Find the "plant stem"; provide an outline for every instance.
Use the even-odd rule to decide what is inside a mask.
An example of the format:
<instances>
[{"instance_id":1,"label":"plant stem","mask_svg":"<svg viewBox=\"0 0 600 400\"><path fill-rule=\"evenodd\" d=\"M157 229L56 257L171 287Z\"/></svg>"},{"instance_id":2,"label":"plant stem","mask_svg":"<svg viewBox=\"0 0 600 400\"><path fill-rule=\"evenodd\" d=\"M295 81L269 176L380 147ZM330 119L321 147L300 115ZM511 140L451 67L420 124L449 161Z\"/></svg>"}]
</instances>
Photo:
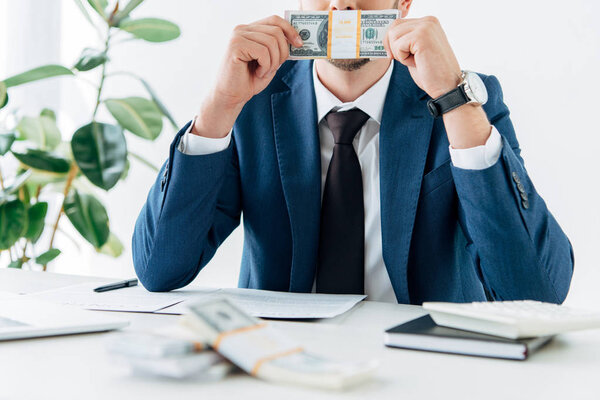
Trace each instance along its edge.
<instances>
[{"instance_id":1,"label":"plant stem","mask_svg":"<svg viewBox=\"0 0 600 400\"><path fill-rule=\"evenodd\" d=\"M58 214L57 218L54 224L50 241L48 250L52 249L54 240L60 219L64 212L64 205L74 179L76 177L78 169L76 163L72 163L69 171L64 191L64 195L60 210ZM46 271L47 266L43 264L43 271Z\"/></svg>"},{"instance_id":2,"label":"plant stem","mask_svg":"<svg viewBox=\"0 0 600 400\"><path fill-rule=\"evenodd\" d=\"M92 116L92 122L94 122L99 107L101 102L101 96L104 84L105 79L107 75L106 72L106 67L107 63L105 62L102 66L100 84L99 82L98 88L96 102L94 110ZM110 47L110 42L111 36L110 27L108 27L106 38L104 45L104 51L107 55Z\"/></svg>"},{"instance_id":3,"label":"plant stem","mask_svg":"<svg viewBox=\"0 0 600 400\"><path fill-rule=\"evenodd\" d=\"M114 41L114 45L116 45L128 42L137 40L137 38L135 37L129 37L131 38L126 38L119 40L115 42Z\"/></svg>"},{"instance_id":4,"label":"plant stem","mask_svg":"<svg viewBox=\"0 0 600 400\"><path fill-rule=\"evenodd\" d=\"M128 154L133 158L134 158L155 172L159 172L159 168L141 156L131 151L128 151Z\"/></svg>"},{"instance_id":5,"label":"plant stem","mask_svg":"<svg viewBox=\"0 0 600 400\"><path fill-rule=\"evenodd\" d=\"M86 83L92 87L93 89L97 90L99 89L97 85L95 83L88 79L83 77L82 74L77 74L77 79L81 80L82 82Z\"/></svg>"},{"instance_id":6,"label":"plant stem","mask_svg":"<svg viewBox=\"0 0 600 400\"><path fill-rule=\"evenodd\" d=\"M0 189L4 190L5 189L3 176L0 168Z\"/></svg>"},{"instance_id":7,"label":"plant stem","mask_svg":"<svg viewBox=\"0 0 600 400\"><path fill-rule=\"evenodd\" d=\"M24 245L23 248L22 255L21 259L23 263L25 263L27 258L26 255L27 246L29 242L30 241L26 240Z\"/></svg>"},{"instance_id":8,"label":"plant stem","mask_svg":"<svg viewBox=\"0 0 600 400\"><path fill-rule=\"evenodd\" d=\"M76 177L78 168L76 163L72 163L68 175L63 195L63 199L60 210L55 221L53 228L48 250L52 249L53 244L60 220L64 212L64 205L75 177ZM106 76L106 62L102 66L101 78L99 83L95 107L92 116L92 123L94 122L101 100L101 96ZM109 26L107 30L104 46L105 53L108 53L110 47L111 33L111 27ZM43 271L46 271L48 265L44 264L43 267Z\"/></svg>"}]
</instances>

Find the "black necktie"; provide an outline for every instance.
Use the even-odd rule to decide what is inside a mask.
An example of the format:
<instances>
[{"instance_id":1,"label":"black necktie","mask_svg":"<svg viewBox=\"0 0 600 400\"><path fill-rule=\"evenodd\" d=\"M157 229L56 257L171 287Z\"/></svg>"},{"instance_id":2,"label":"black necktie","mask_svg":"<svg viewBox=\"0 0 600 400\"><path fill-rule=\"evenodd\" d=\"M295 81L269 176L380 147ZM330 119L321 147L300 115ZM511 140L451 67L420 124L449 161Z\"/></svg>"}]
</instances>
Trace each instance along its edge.
<instances>
[{"instance_id":1,"label":"black necktie","mask_svg":"<svg viewBox=\"0 0 600 400\"><path fill-rule=\"evenodd\" d=\"M362 175L358 158L352 144L354 137L370 117L358 108L343 112L333 112L327 115L327 123L334 136L335 144L325 183L322 202L319 253L319 264L317 268L316 291L320 293L347 294L364 294L364 212Z\"/></svg>"}]
</instances>

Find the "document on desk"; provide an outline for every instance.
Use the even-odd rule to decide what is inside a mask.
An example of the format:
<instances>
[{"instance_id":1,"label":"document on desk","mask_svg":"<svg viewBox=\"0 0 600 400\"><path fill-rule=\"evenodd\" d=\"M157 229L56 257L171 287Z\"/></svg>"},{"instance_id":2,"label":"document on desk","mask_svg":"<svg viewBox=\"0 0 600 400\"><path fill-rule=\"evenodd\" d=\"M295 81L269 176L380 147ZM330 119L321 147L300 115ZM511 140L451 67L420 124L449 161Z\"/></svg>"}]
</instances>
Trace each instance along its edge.
<instances>
[{"instance_id":1,"label":"document on desk","mask_svg":"<svg viewBox=\"0 0 600 400\"><path fill-rule=\"evenodd\" d=\"M96 282L86 283L68 286L27 295L28 296L55 303L72 305L91 310L134 312L156 312L166 307L171 306L195 295L199 295L209 293L217 289L209 289L195 290L192 292L184 290L165 293L157 293L149 292L141 286L137 286L97 293L92 290L100 285Z\"/></svg>"},{"instance_id":2,"label":"document on desk","mask_svg":"<svg viewBox=\"0 0 600 400\"><path fill-rule=\"evenodd\" d=\"M237 288L227 288L193 298L163 309L157 312L172 314L187 314L187 305L207 296L224 296L246 312L255 317L283 319L306 319L331 318L344 313L366 298L366 295L340 295L305 293L295 293Z\"/></svg>"}]
</instances>

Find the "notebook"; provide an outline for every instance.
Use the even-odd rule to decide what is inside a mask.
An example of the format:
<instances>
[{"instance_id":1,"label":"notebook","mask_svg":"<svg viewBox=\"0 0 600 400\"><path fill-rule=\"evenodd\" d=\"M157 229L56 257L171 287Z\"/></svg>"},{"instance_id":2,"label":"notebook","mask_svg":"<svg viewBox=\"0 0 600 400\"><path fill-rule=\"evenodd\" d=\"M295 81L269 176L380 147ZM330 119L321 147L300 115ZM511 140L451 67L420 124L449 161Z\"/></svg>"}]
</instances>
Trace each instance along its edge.
<instances>
[{"instance_id":1,"label":"notebook","mask_svg":"<svg viewBox=\"0 0 600 400\"><path fill-rule=\"evenodd\" d=\"M384 336L384 342L386 346L408 349L455 354L517 360L525 360L533 352L549 342L554 336L547 336L523 339L509 339L473 332L438 326L428 314L419 318L386 330Z\"/></svg>"}]
</instances>

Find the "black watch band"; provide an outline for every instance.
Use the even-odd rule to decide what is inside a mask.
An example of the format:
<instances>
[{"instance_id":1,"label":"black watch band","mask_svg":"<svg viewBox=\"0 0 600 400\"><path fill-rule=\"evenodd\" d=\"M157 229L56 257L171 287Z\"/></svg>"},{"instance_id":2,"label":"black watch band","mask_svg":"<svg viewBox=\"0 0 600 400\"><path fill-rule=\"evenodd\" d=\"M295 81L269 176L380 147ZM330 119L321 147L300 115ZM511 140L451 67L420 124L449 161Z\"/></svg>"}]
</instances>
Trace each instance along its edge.
<instances>
[{"instance_id":1,"label":"black watch band","mask_svg":"<svg viewBox=\"0 0 600 400\"><path fill-rule=\"evenodd\" d=\"M465 91L464 86L462 83L461 85L447 93L435 99L429 100L427 104L430 113L435 119L450 111L470 102L470 100Z\"/></svg>"}]
</instances>

